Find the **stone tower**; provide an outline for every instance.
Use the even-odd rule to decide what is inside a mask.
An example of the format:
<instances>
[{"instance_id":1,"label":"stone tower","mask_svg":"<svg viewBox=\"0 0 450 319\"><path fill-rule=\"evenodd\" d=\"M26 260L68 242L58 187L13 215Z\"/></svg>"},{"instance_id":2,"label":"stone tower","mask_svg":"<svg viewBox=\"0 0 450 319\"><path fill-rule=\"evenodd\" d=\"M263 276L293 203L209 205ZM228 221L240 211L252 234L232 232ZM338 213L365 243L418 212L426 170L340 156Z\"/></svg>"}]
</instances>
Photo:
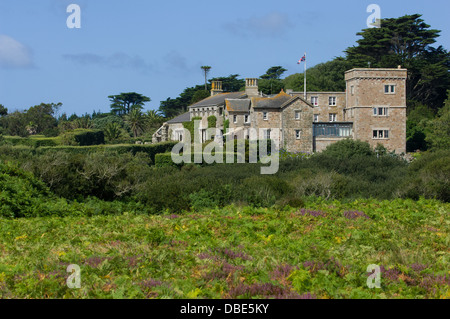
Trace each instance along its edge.
<instances>
[{"instance_id":1,"label":"stone tower","mask_svg":"<svg viewBox=\"0 0 450 319\"><path fill-rule=\"evenodd\" d=\"M350 70L345 73L346 86L346 99L345 120L353 122L353 127L354 139L357 139L368 142L374 148L380 143L390 150L395 150L396 154L406 153L406 86L407 70L400 67L396 69L372 69L368 68L354 69Z\"/></svg>"}]
</instances>

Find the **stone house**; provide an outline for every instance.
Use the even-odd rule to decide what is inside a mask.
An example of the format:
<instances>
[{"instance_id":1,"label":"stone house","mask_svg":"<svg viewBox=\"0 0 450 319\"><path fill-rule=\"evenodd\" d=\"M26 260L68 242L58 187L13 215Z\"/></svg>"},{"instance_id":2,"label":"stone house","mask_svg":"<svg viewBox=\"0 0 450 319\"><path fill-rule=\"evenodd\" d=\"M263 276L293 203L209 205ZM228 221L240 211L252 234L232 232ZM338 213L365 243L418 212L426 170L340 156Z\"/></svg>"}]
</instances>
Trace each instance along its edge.
<instances>
[{"instance_id":1,"label":"stone house","mask_svg":"<svg viewBox=\"0 0 450 319\"><path fill-rule=\"evenodd\" d=\"M324 150L327 146L337 141L348 138L356 139L368 142L373 148L382 143L389 151L394 151L398 154L406 152L406 84L407 70L399 67L398 69L377 69L369 68L353 69L345 72L346 92L307 92L305 98L304 93L289 91L272 96L265 95L258 91L258 80L253 78L246 79L245 91L239 92L223 93L221 82L213 82L211 96L190 106L189 111L165 123L154 135L154 142L169 140L183 140L183 123L197 117L202 117L199 129L202 143L212 137L206 135L207 117L213 115L217 117L217 127L223 135L231 134L236 139L250 139L262 129L264 138L275 139L281 147L291 152L315 152ZM229 122L230 132L224 132L224 120Z\"/></svg>"}]
</instances>

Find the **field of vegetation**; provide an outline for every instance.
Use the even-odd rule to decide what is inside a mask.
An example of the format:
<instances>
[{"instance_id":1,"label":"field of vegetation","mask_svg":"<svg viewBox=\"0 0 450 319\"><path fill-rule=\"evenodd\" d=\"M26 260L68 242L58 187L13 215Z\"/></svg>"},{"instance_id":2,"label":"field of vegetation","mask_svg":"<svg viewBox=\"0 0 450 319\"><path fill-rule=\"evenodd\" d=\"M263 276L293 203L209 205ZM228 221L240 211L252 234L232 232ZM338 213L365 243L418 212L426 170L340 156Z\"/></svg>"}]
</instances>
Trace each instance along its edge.
<instances>
[{"instance_id":1,"label":"field of vegetation","mask_svg":"<svg viewBox=\"0 0 450 319\"><path fill-rule=\"evenodd\" d=\"M301 298L450 298L449 246L450 236L449 205L433 200L397 200L391 201L363 200L346 202L316 199L309 199L302 209L286 207L282 209L228 206L224 208L176 214L149 215L126 213L116 216L28 218L24 219L2 219L0 225L0 297L5 298ZM70 263L81 267L81 289L69 289L65 283L69 275L65 270ZM381 288L368 289L367 284L367 267L370 263L381 266Z\"/></svg>"},{"instance_id":2,"label":"field of vegetation","mask_svg":"<svg viewBox=\"0 0 450 319\"><path fill-rule=\"evenodd\" d=\"M172 144L99 146L32 147L6 144L0 147L0 297L6 298L341 298L450 298L449 248L449 193L450 151L443 150L424 154L409 162L378 147L378 156L367 143L346 140L332 145L320 154L293 154L282 152L279 173L270 176L260 175L260 164L170 165L153 165L158 156ZM69 289L65 283L69 275L66 270L71 263L81 266L81 289ZM367 288L367 266L380 265L382 288Z\"/></svg>"}]
</instances>

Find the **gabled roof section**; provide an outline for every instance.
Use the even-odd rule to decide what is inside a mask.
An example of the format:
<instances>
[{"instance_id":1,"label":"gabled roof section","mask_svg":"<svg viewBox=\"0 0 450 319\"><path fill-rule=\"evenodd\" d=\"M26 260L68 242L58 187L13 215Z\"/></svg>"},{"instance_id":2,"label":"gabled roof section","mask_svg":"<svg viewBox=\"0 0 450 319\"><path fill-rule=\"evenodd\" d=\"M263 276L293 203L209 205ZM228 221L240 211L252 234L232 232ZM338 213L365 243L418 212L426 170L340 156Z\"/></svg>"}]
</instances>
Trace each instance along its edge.
<instances>
[{"instance_id":1,"label":"gabled roof section","mask_svg":"<svg viewBox=\"0 0 450 319\"><path fill-rule=\"evenodd\" d=\"M251 100L249 99L226 99L225 102L227 111L232 112L249 112L250 108Z\"/></svg>"},{"instance_id":2,"label":"gabled roof section","mask_svg":"<svg viewBox=\"0 0 450 319\"><path fill-rule=\"evenodd\" d=\"M282 108L284 104L293 98L292 96L286 93L282 90L280 93L275 96L271 98L257 97L252 98L252 104L255 109L278 109Z\"/></svg>"},{"instance_id":3,"label":"gabled roof section","mask_svg":"<svg viewBox=\"0 0 450 319\"><path fill-rule=\"evenodd\" d=\"M188 122L190 121L190 113L188 112L185 113L180 115L166 122L169 124L172 124Z\"/></svg>"},{"instance_id":4,"label":"gabled roof section","mask_svg":"<svg viewBox=\"0 0 450 319\"><path fill-rule=\"evenodd\" d=\"M313 108L315 107L309 102L303 98L299 96L294 96L296 97L293 97L289 100L284 103L281 107L281 108L285 108L286 107L292 103L297 100L301 100L302 101L310 107Z\"/></svg>"},{"instance_id":5,"label":"gabled roof section","mask_svg":"<svg viewBox=\"0 0 450 319\"><path fill-rule=\"evenodd\" d=\"M191 108L198 107L223 105L225 103L225 99L235 99L242 98L246 97L246 96L245 92L232 92L228 93L223 93L212 96L202 100L188 107Z\"/></svg>"}]
</instances>

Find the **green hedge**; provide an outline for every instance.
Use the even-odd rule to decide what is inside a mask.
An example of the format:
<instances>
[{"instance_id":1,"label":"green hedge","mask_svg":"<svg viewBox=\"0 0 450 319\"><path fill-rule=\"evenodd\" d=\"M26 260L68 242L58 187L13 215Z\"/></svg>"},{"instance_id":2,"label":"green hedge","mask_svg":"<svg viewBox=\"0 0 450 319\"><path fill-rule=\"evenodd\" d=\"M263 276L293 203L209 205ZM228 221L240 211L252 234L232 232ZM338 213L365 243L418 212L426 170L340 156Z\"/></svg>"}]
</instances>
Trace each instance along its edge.
<instances>
[{"instance_id":1,"label":"green hedge","mask_svg":"<svg viewBox=\"0 0 450 319\"><path fill-rule=\"evenodd\" d=\"M59 139L57 138L34 137L26 138L18 137L14 136L8 136L3 138L3 143L15 146L21 145L24 146L35 147L33 148L42 147L51 147L59 145Z\"/></svg>"},{"instance_id":2,"label":"green hedge","mask_svg":"<svg viewBox=\"0 0 450 319\"><path fill-rule=\"evenodd\" d=\"M81 132L77 134L75 134L75 141L81 146L85 146L96 145L105 144L104 132L103 131L99 131L95 130L97 131L89 131Z\"/></svg>"},{"instance_id":3,"label":"green hedge","mask_svg":"<svg viewBox=\"0 0 450 319\"><path fill-rule=\"evenodd\" d=\"M63 134L62 138L62 144L66 145L79 146L87 146L105 144L104 132L99 130L75 129L77 130L68 131Z\"/></svg>"},{"instance_id":4,"label":"green hedge","mask_svg":"<svg viewBox=\"0 0 450 319\"><path fill-rule=\"evenodd\" d=\"M153 163L155 162L155 154L170 152L177 142L164 142L164 143L144 145L123 144L117 145L106 145L84 146L67 146L45 147L40 148L38 152L61 151L65 151L76 154L83 154L97 152L115 152L119 154L130 153L134 155L139 152L145 153L149 155Z\"/></svg>"}]
</instances>

